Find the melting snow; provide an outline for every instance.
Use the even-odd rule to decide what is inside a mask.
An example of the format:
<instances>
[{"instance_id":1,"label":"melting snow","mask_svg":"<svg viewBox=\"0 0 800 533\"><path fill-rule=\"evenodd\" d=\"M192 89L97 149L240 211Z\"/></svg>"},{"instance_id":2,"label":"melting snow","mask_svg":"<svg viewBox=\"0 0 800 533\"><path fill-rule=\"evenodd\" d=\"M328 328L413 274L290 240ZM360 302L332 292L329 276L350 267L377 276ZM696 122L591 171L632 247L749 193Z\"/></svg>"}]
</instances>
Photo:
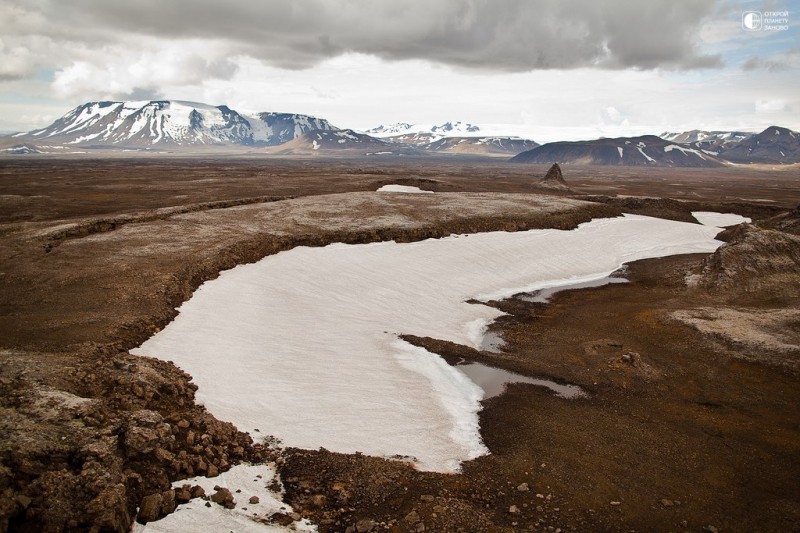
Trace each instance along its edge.
<instances>
[{"instance_id":1,"label":"melting snow","mask_svg":"<svg viewBox=\"0 0 800 533\"><path fill-rule=\"evenodd\" d=\"M320 144L316 141L318 140L313 140L312 144L312 148L313 150L317 150L320 148Z\"/></svg>"},{"instance_id":2,"label":"melting snow","mask_svg":"<svg viewBox=\"0 0 800 533\"><path fill-rule=\"evenodd\" d=\"M687 148L672 144L674 145L669 145L664 147L664 152L670 152L674 150L678 150L685 154L690 153L694 154L705 160L705 158L702 153L694 149Z\"/></svg>"},{"instance_id":3,"label":"melting snow","mask_svg":"<svg viewBox=\"0 0 800 533\"><path fill-rule=\"evenodd\" d=\"M361 245L334 244L318 248L298 247L222 273L217 279L203 284L181 308L175 320L132 353L171 360L192 375L198 387L197 398L217 417L231 422L244 431L275 435L288 446L315 449L321 446L336 452L412 457L420 469L450 472L460 469L460 462L488 453L480 437L478 422L482 390L442 358L398 339L400 334L426 336L480 348L480 327L503 314L493 307L465 302L471 299L486 301L558 285L606 277L627 261L683 253L711 253L722 243L713 239L718 228L627 214L620 218L595 220L571 231L545 230L458 235L412 243L383 242Z\"/></svg>"},{"instance_id":4,"label":"melting snow","mask_svg":"<svg viewBox=\"0 0 800 533\"><path fill-rule=\"evenodd\" d=\"M617 149L619 153L619 157L622 158L623 156L623 148L621 147L617 147Z\"/></svg>"},{"instance_id":5,"label":"melting snow","mask_svg":"<svg viewBox=\"0 0 800 533\"><path fill-rule=\"evenodd\" d=\"M692 212L693 217L699 222L704 225L713 227L722 228L739 224L744 222L749 223L751 222L751 218L732 213L703 212L700 211L696 212Z\"/></svg>"},{"instance_id":6,"label":"melting snow","mask_svg":"<svg viewBox=\"0 0 800 533\"><path fill-rule=\"evenodd\" d=\"M251 127L254 141L261 141L263 142L272 140L274 133L273 128L266 123L263 119L256 115L241 115L247 120ZM294 138L298 137L297 129L301 128L298 123L294 126L296 127Z\"/></svg>"},{"instance_id":7,"label":"melting snow","mask_svg":"<svg viewBox=\"0 0 800 533\"><path fill-rule=\"evenodd\" d=\"M103 134L103 132L92 134L91 134L79 137L74 140L66 144L78 144L86 141L91 140Z\"/></svg>"},{"instance_id":8,"label":"melting snow","mask_svg":"<svg viewBox=\"0 0 800 533\"><path fill-rule=\"evenodd\" d=\"M641 145L644 143L639 143L639 146L637 147L638 151L649 161L652 162L656 161L653 158L648 155L643 151Z\"/></svg>"},{"instance_id":9,"label":"melting snow","mask_svg":"<svg viewBox=\"0 0 800 533\"><path fill-rule=\"evenodd\" d=\"M134 533L178 533L190 531L201 531L205 533L228 533L233 530L239 533L261 533L293 531L312 532L318 530L305 519L294 523L289 527L283 527L277 524L266 524L253 520L254 515L263 519L277 512L286 513L293 513L292 507L282 501L282 494L271 491L268 487L276 476L273 467L266 465L238 465L214 478L198 477L174 482L173 487L178 488L185 484L202 486L208 496L214 493L215 484L229 489L233 494L236 507L229 510L215 503L206 508L204 500L197 498L177 507L175 512L160 520L143 525L136 523L133 530ZM260 499L258 504L248 503L251 496L256 496Z\"/></svg>"},{"instance_id":10,"label":"melting snow","mask_svg":"<svg viewBox=\"0 0 800 533\"><path fill-rule=\"evenodd\" d=\"M385 185L376 190L379 192L389 192L412 193L433 193L433 191L426 191L414 186L409 186L394 184L388 184L390 185Z\"/></svg>"},{"instance_id":11,"label":"melting snow","mask_svg":"<svg viewBox=\"0 0 800 533\"><path fill-rule=\"evenodd\" d=\"M562 385L550 380L529 377L505 370L476 363L457 364L456 368L465 374L473 381L480 386L484 393L485 399L497 396L504 392L508 383L524 383L547 388L553 392L559 397L570 399L577 398L584 398L588 396L581 388L575 385Z\"/></svg>"}]
</instances>

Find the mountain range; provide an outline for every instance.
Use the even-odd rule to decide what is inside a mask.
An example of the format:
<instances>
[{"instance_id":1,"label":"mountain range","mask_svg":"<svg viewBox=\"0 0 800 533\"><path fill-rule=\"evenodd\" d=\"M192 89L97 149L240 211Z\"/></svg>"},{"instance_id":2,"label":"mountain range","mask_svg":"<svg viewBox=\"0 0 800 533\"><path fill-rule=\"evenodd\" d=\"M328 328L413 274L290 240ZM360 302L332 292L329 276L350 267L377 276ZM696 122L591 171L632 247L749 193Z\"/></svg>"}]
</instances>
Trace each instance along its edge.
<instances>
[{"instance_id":1,"label":"mountain range","mask_svg":"<svg viewBox=\"0 0 800 533\"><path fill-rule=\"evenodd\" d=\"M659 135L663 139L681 144L686 144L698 149L705 150L712 152L720 152L736 146L740 142L752 136L752 133L737 131L713 131L692 130L684 132L665 132Z\"/></svg>"},{"instance_id":2,"label":"mountain range","mask_svg":"<svg viewBox=\"0 0 800 533\"><path fill-rule=\"evenodd\" d=\"M733 164L783 164L800 163L800 133L781 127L772 126L757 134L738 132L708 132L696 130L679 133L665 133L660 136L647 136L591 140L587 141L549 143L521 153L511 159L512 162L548 164L557 163L597 165L680 167L716 167Z\"/></svg>"},{"instance_id":3,"label":"mountain range","mask_svg":"<svg viewBox=\"0 0 800 533\"><path fill-rule=\"evenodd\" d=\"M340 155L384 156L389 155L423 155L421 151L412 146L390 142L347 129L333 131L317 130L305 132L296 138L283 144L267 149L267 153L279 155L329 155L333 153Z\"/></svg>"},{"instance_id":4,"label":"mountain range","mask_svg":"<svg viewBox=\"0 0 800 533\"><path fill-rule=\"evenodd\" d=\"M241 114L224 105L218 106L182 101L150 101L146 102L90 102L77 107L45 128L12 136L23 143L74 145L86 147L108 146L134 148L243 145L248 146L270 146L284 143L308 131L337 129L325 120L305 115L278 113Z\"/></svg>"},{"instance_id":5,"label":"mountain range","mask_svg":"<svg viewBox=\"0 0 800 533\"><path fill-rule=\"evenodd\" d=\"M397 123L389 125L381 125L377 127L366 130L365 133L379 138L390 137L404 136L412 134L426 134L431 142L442 138L456 136L473 136L482 134L480 126L474 124L459 122L448 122L438 125L422 125L406 123Z\"/></svg>"},{"instance_id":6,"label":"mountain range","mask_svg":"<svg viewBox=\"0 0 800 533\"><path fill-rule=\"evenodd\" d=\"M516 163L564 163L594 165L651 166L696 167L721 167L725 164L715 156L692 147L668 141L656 136L650 135L637 137L604 139L586 141L549 143L519 154L510 160Z\"/></svg>"},{"instance_id":7,"label":"mountain range","mask_svg":"<svg viewBox=\"0 0 800 533\"><path fill-rule=\"evenodd\" d=\"M757 134L749 137L721 153L726 160L736 163L793 163L800 162L800 133L782 127L772 126Z\"/></svg>"},{"instance_id":8,"label":"mountain range","mask_svg":"<svg viewBox=\"0 0 800 533\"><path fill-rule=\"evenodd\" d=\"M383 125L361 132L338 128L323 118L300 114L271 112L241 113L226 106L174 100L133 102L89 102L78 106L45 128L0 137L0 154L13 155L83 153L100 150L135 151L180 153L210 150L288 155L325 155L329 156L404 155L427 156L441 154L490 156L508 158L518 163L712 167L736 163L800 163L800 133L774 126L757 134L738 131L707 131L665 132L660 135L544 144L511 135L494 135L499 131L506 131L496 125L482 125L460 122L425 125L406 123Z\"/></svg>"}]
</instances>

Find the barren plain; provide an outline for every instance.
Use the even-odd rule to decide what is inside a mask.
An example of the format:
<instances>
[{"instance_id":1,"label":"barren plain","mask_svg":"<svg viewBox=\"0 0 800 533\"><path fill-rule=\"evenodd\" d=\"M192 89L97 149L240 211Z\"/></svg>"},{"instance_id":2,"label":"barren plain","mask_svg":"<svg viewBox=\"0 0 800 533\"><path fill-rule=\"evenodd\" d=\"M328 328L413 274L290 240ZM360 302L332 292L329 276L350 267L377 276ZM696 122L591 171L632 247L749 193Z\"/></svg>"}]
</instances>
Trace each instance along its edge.
<instances>
[{"instance_id":1,"label":"barren plain","mask_svg":"<svg viewBox=\"0 0 800 533\"><path fill-rule=\"evenodd\" d=\"M171 512L183 498L170 488L173 481L203 474L213 476L239 462L275 462L296 516L277 514L256 519L285 525L307 517L323 531L800 531L800 349L800 211L800 180L797 166L676 169L564 167L569 190L553 191L536 185L548 169L481 158L314 159L196 158L2 159L0 169L0 531L129 531L136 518L146 522ZM590 396L568 402L539 387L512 384L504 394L484 401L479 424L489 455L464 463L460 474L420 472L404 462L319 450L279 449L214 418L194 401L195 384L174 364L127 353L166 325L198 286L226 269L299 245L320 246L335 242L413 241L459 233L540 228L570 229L592 219L632 213L692 222L691 211L731 212L753 218L753 224L724 231L720 238L728 243L710 255L683 255L628 264L627 283L557 293L547 304L512 298L492 303L506 314L492 328L507 341L500 352L481 351L431 338L406 338L452 361L470 360L582 387ZM381 194L373 191L386 184L412 185L438 194Z\"/></svg>"}]
</instances>

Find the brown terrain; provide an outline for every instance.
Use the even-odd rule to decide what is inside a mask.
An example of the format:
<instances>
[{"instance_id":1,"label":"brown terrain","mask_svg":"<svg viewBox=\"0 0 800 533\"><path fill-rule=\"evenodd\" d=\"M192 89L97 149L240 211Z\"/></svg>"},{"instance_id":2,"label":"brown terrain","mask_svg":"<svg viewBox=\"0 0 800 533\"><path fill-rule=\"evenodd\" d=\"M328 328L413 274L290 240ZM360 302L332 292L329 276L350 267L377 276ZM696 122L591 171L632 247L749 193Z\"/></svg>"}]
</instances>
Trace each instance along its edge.
<instances>
[{"instance_id":1,"label":"brown terrain","mask_svg":"<svg viewBox=\"0 0 800 533\"><path fill-rule=\"evenodd\" d=\"M171 482L198 475L215 476L237 462L274 461L281 473L289 504L326 531L800 531L800 235L800 180L797 166L686 169L563 167L568 188L539 185L549 167L509 164L485 158L354 159L196 158L2 159L0 167L0 531L129 531L134 520L154 521L201 491L171 490ZM409 339L453 361L472 360L585 388L588 398L564 400L539 387L519 384L484 402L480 429L491 454L464 464L460 475L420 472L405 463L364 456L271 447L216 419L195 403L192 378L170 363L127 354L175 316L174 308L222 270L295 246L394 239L408 241L462 232L575 226L582 221L628 212L691 221L690 210L734 212L754 218L754 224L728 229L719 236L728 243L711 255L676 256L632 263L624 273L631 283L560 292L545 305L517 297L492 304L509 313L492 326L507 342L497 354L423 338ZM372 192L388 183L413 185L440 193L427 196ZM298 517L260 517L282 523Z\"/></svg>"}]
</instances>

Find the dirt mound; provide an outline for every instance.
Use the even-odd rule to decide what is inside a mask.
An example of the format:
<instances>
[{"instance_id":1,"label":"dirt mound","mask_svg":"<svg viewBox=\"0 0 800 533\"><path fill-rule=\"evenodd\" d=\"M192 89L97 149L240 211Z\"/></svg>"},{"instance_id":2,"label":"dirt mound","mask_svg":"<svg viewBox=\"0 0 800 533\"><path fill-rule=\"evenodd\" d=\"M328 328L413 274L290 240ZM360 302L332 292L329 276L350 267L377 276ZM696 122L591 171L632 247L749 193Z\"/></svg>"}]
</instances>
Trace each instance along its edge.
<instances>
[{"instance_id":1,"label":"dirt mound","mask_svg":"<svg viewBox=\"0 0 800 533\"><path fill-rule=\"evenodd\" d=\"M728 242L703 261L697 280L698 285L710 291L726 294L729 300L745 298L751 302L760 302L787 303L800 297L800 237L787 233L745 224L740 224L721 233L720 237Z\"/></svg>"}]
</instances>

